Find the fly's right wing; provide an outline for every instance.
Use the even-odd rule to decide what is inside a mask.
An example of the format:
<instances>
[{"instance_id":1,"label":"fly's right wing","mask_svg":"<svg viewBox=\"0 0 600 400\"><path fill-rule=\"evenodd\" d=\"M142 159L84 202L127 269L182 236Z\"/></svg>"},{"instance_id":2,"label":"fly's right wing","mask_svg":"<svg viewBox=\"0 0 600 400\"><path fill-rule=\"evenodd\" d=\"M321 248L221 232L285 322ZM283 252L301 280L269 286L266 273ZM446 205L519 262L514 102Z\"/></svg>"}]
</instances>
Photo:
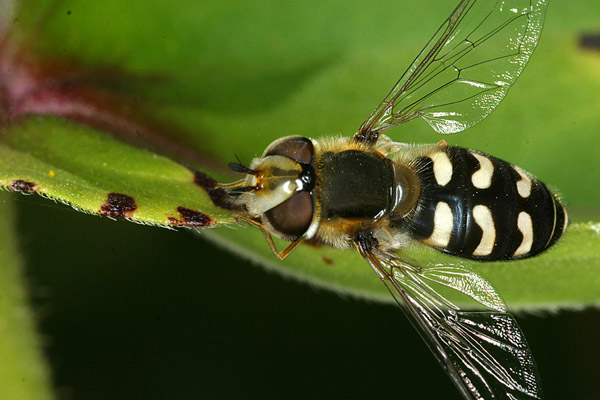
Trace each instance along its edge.
<instances>
[{"instance_id":1,"label":"fly's right wing","mask_svg":"<svg viewBox=\"0 0 600 400\"><path fill-rule=\"evenodd\" d=\"M360 252L387 287L394 298L409 318L465 399L477 400L488 399L542 399L540 380L535 363L524 336L512 315L508 313L502 300L490 283L478 274L459 265L439 265L423 268L412 265L400 259L396 255L357 243ZM457 291L471 304L468 308L456 306L444 293L449 289Z\"/></svg>"},{"instance_id":2,"label":"fly's right wing","mask_svg":"<svg viewBox=\"0 0 600 400\"><path fill-rule=\"evenodd\" d=\"M355 140L371 142L377 139L378 134L392 127L419 117L427 121L436 132L445 134L459 132L481 121L496 107L523 70L536 46L542 29L547 0L462 0L426 45L389 93L361 126L355 136Z\"/></svg>"}]
</instances>

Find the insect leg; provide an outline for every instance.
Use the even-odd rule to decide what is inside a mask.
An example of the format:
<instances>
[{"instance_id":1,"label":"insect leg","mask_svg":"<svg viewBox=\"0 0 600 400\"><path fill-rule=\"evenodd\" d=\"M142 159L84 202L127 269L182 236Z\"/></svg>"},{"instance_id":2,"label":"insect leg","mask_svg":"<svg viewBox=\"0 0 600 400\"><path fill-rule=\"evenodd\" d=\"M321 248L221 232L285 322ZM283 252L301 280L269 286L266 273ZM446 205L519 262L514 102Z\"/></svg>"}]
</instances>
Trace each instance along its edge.
<instances>
[{"instance_id":1,"label":"insect leg","mask_svg":"<svg viewBox=\"0 0 600 400\"><path fill-rule=\"evenodd\" d=\"M274 242L272 236L269 231L265 228L263 224L256 220L248 217L240 216L239 219L243 221L260 229L264 236L271 250L276 257L280 260L284 260L298 245L304 241L302 237L291 243L283 250L280 252L278 251Z\"/></svg>"}]
</instances>

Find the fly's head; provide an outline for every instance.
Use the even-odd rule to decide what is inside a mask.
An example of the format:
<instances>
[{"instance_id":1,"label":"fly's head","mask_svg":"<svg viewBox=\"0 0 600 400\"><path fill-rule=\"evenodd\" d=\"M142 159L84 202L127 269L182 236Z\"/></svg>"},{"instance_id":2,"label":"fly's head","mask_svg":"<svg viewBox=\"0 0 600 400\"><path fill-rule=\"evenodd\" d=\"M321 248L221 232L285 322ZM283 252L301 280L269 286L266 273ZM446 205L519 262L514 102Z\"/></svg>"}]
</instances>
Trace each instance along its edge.
<instances>
[{"instance_id":1,"label":"fly's head","mask_svg":"<svg viewBox=\"0 0 600 400\"><path fill-rule=\"evenodd\" d=\"M236 163L229 164L230 168L235 172L246 174L245 178L232 184L222 186L229 189L229 194L238 197L245 206L251 217L259 219L269 232L282 239L290 241L295 241L304 235L309 229L315 218L314 190L316 182L316 175L314 165L314 147L311 140L303 137L287 137L277 140L269 145L261 158L254 159L249 167Z\"/></svg>"}]
</instances>

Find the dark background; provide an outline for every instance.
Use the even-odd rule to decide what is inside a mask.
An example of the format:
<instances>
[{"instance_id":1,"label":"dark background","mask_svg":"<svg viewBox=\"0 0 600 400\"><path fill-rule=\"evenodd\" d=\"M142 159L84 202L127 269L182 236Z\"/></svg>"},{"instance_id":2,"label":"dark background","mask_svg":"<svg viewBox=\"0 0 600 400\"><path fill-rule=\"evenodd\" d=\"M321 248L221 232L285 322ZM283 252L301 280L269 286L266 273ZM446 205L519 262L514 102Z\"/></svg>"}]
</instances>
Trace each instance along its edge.
<instances>
[{"instance_id":1,"label":"dark background","mask_svg":"<svg viewBox=\"0 0 600 400\"><path fill-rule=\"evenodd\" d=\"M18 226L34 308L56 386L62 399L104 399L357 398L457 399L461 398L402 313L394 307L350 299L276 276L220 250L188 231L175 232L80 214L64 206L55 205L34 196L14 198L18 205ZM553 315L519 317L519 322L539 363L547 399L600 399L599 369L600 349L600 312L593 310L560 313Z\"/></svg>"}]
</instances>

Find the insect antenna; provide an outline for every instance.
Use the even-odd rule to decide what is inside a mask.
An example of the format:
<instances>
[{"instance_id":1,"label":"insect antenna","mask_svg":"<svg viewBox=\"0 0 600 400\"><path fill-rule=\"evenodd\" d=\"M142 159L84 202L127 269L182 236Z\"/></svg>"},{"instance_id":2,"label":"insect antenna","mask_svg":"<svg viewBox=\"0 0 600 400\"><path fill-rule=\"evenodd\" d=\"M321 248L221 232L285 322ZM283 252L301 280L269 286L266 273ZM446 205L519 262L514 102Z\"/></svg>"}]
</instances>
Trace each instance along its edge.
<instances>
[{"instance_id":1,"label":"insect antenna","mask_svg":"<svg viewBox=\"0 0 600 400\"><path fill-rule=\"evenodd\" d=\"M219 189L220 188L229 190L229 195L234 196L238 196L244 193L260 189L256 186L243 186L247 183L245 179L242 179L231 183L223 184L218 184ZM234 154L238 162L236 163L229 163L228 165L229 169L236 173L240 173L249 175L258 176L259 175L259 171L250 168L242 164L238 156Z\"/></svg>"},{"instance_id":2,"label":"insect antenna","mask_svg":"<svg viewBox=\"0 0 600 400\"><path fill-rule=\"evenodd\" d=\"M238 173L242 173L252 175L257 175L258 171L252 169L242 164L242 163L238 156L234 152L234 155L236 158L238 162L236 163L229 163L228 166L232 171Z\"/></svg>"}]
</instances>

